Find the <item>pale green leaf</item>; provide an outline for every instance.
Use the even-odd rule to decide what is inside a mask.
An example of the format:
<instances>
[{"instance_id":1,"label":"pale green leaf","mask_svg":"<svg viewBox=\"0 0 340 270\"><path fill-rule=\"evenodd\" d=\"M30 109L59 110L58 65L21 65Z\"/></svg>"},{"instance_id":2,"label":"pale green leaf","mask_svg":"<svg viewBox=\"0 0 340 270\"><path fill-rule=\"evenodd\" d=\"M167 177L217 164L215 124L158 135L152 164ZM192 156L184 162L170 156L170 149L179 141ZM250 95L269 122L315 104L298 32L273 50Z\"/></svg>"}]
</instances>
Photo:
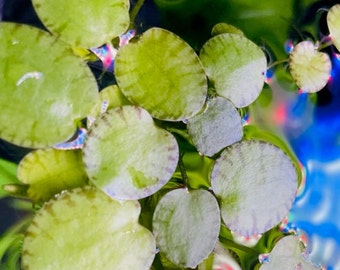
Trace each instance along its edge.
<instances>
[{"instance_id":1,"label":"pale green leaf","mask_svg":"<svg viewBox=\"0 0 340 270\"><path fill-rule=\"evenodd\" d=\"M138 224L138 219L141 209L138 201L127 201L123 203L112 199L95 188L88 187L75 189L64 193L47 203L38 211L26 232L23 245L22 258L23 270L51 270L70 269L74 270L95 269L105 270L118 269L150 269L156 250L154 237L150 231Z\"/></svg>"},{"instance_id":2,"label":"pale green leaf","mask_svg":"<svg viewBox=\"0 0 340 270\"><path fill-rule=\"evenodd\" d=\"M321 270L321 268L314 265L310 262L305 259L307 258L305 248L302 243L297 236L293 235L288 236L284 237L278 241L269 255L268 260L269 261L262 264L259 270L273 270L271 269L280 270L285 270L289 269L300 270Z\"/></svg>"},{"instance_id":3,"label":"pale green leaf","mask_svg":"<svg viewBox=\"0 0 340 270\"><path fill-rule=\"evenodd\" d=\"M0 106L1 110L0 119L0 137L12 143L27 147L39 147L52 146L57 143L65 141L72 137L80 120L85 117L93 106L98 97L98 90L96 81L86 63L74 55L71 49L48 33L29 26L10 23L0 23L0 73L3 77L0 81Z\"/></svg>"},{"instance_id":4,"label":"pale green leaf","mask_svg":"<svg viewBox=\"0 0 340 270\"><path fill-rule=\"evenodd\" d=\"M188 120L188 126L187 124L188 131L194 143L201 154L208 156L212 156L225 147L241 140L243 135L242 123L240 115L234 105L226 99L220 97L216 97L207 101L206 107L204 111L196 115Z\"/></svg>"},{"instance_id":5,"label":"pale green leaf","mask_svg":"<svg viewBox=\"0 0 340 270\"><path fill-rule=\"evenodd\" d=\"M332 66L331 61L328 54L321 52L317 51L314 43L310 41L302 41L296 45L291 53L289 58L289 62L290 72L298 87L304 92L311 93L316 92L320 90L325 87L329 79Z\"/></svg>"},{"instance_id":6,"label":"pale green leaf","mask_svg":"<svg viewBox=\"0 0 340 270\"><path fill-rule=\"evenodd\" d=\"M83 186L87 183L88 178L86 174L84 166L82 162L82 155L80 150L60 150L50 148L46 149L40 149L29 153L21 160L18 167L17 176L21 181L29 186L27 193L28 197L35 201L46 201L56 194L60 193L61 191Z\"/></svg>"},{"instance_id":7,"label":"pale green leaf","mask_svg":"<svg viewBox=\"0 0 340 270\"><path fill-rule=\"evenodd\" d=\"M125 106L109 110L94 122L90 129L83 148L86 170L92 183L99 187L112 197L120 199L138 199L149 196L157 191L169 181L173 174L177 166L178 156L178 147L176 139L168 132L155 126L152 118L149 113L140 107L130 106Z\"/></svg>"},{"instance_id":8,"label":"pale green leaf","mask_svg":"<svg viewBox=\"0 0 340 270\"><path fill-rule=\"evenodd\" d=\"M278 224L288 213L295 198L297 186L297 174L292 162L286 154L279 148L269 143L252 140L247 141L242 141L226 148L216 162L211 175L211 184L214 192L220 201L222 218L229 229L243 235L253 235L263 233Z\"/></svg>"},{"instance_id":9,"label":"pale green leaf","mask_svg":"<svg viewBox=\"0 0 340 270\"><path fill-rule=\"evenodd\" d=\"M130 23L129 16L129 0L104 0L98 1L90 0L86 1L68 0L33 0L33 5L40 19L48 30L55 35L59 37L67 43L73 46L87 48L98 47L110 41L127 30Z\"/></svg>"},{"instance_id":10,"label":"pale green leaf","mask_svg":"<svg viewBox=\"0 0 340 270\"><path fill-rule=\"evenodd\" d=\"M198 57L192 48L178 36L166 30L158 28L152 28L143 33L143 34L137 42L130 43L119 50L116 57L115 64L115 73L118 84L125 96L133 103L147 110L155 118L174 121L187 119L199 112L204 104L207 92L207 83L205 73Z\"/></svg>"},{"instance_id":11,"label":"pale green leaf","mask_svg":"<svg viewBox=\"0 0 340 270\"><path fill-rule=\"evenodd\" d=\"M224 33L213 37L204 44L200 52L200 58L205 69L208 77L219 95L231 100L236 107L240 108L245 107L252 103L259 95L264 84L267 63L265 55L261 49L255 44L245 37L239 34Z\"/></svg>"},{"instance_id":12,"label":"pale green leaf","mask_svg":"<svg viewBox=\"0 0 340 270\"><path fill-rule=\"evenodd\" d=\"M220 211L216 200L212 194L205 190L195 190L190 192L185 189L178 189L169 192L160 200L155 210L153 220L153 231L156 238L156 243L160 250L167 258L178 266L194 268L206 258L213 250L217 241L220 228Z\"/></svg>"}]
</instances>

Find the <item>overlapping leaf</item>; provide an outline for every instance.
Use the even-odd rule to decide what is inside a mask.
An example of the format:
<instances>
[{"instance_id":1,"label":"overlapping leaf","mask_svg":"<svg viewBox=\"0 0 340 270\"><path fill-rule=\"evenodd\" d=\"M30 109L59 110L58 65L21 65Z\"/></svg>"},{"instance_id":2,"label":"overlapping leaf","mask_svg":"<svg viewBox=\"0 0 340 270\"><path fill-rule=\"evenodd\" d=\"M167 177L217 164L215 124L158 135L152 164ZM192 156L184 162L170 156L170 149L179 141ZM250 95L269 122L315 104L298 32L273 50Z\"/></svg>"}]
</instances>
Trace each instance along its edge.
<instances>
[{"instance_id":1,"label":"overlapping leaf","mask_svg":"<svg viewBox=\"0 0 340 270\"><path fill-rule=\"evenodd\" d=\"M129 25L129 0L108 0L96 1L92 0L80 2L76 0L61 0L57 1L51 0L32 0L36 12L47 29L55 35L59 37L72 46L86 48L98 47L110 41L115 37L125 32Z\"/></svg>"},{"instance_id":2,"label":"overlapping leaf","mask_svg":"<svg viewBox=\"0 0 340 270\"><path fill-rule=\"evenodd\" d=\"M147 111L139 107L131 106L124 106L110 110L102 115L91 127L83 149L86 169L91 181L112 197L120 199L139 199L150 195L157 191L169 181L177 166L178 156L178 146L174 137L168 132L155 126L153 120Z\"/></svg>"},{"instance_id":3,"label":"overlapping leaf","mask_svg":"<svg viewBox=\"0 0 340 270\"><path fill-rule=\"evenodd\" d=\"M118 84L125 96L133 103L144 108L154 117L163 120L169 120L173 121L184 120L191 117L200 111L205 101L207 90L207 83L205 73L198 57L192 48L178 36L166 30L158 28L151 28L145 32L136 43L130 43L119 50L116 57L115 66L115 73Z\"/></svg>"},{"instance_id":4,"label":"overlapping leaf","mask_svg":"<svg viewBox=\"0 0 340 270\"><path fill-rule=\"evenodd\" d=\"M44 147L68 140L75 133L78 122L86 116L98 98L98 90L96 82L90 70L82 60L74 55L71 49L51 35L35 28L28 26L11 23L0 23L0 73L3 77L0 81L0 106L1 110L0 119L0 137L12 143L27 147Z\"/></svg>"},{"instance_id":5,"label":"overlapping leaf","mask_svg":"<svg viewBox=\"0 0 340 270\"><path fill-rule=\"evenodd\" d=\"M207 41L203 46L200 52L200 57L209 79L214 86L218 94L231 100L236 107L240 108L245 107L252 103L259 95L262 89L264 83L267 66L266 58L263 52L259 47L244 36L239 34L226 33L217 35Z\"/></svg>"},{"instance_id":6,"label":"overlapping leaf","mask_svg":"<svg viewBox=\"0 0 340 270\"><path fill-rule=\"evenodd\" d=\"M178 189L167 193L158 204L155 211L153 219L153 231L155 235L157 245L162 253L164 253L167 258L178 266L194 268L206 258L212 251L217 243L220 226L220 211L216 200L212 194L204 190L197 190L189 192L184 189Z\"/></svg>"},{"instance_id":7,"label":"overlapping leaf","mask_svg":"<svg viewBox=\"0 0 340 270\"><path fill-rule=\"evenodd\" d=\"M53 196L65 190L83 186L87 183L88 180L82 160L81 152L78 150L72 150L66 151L49 148L47 149L40 149L27 154L20 162L18 168L17 175L20 181L30 186L28 187L27 194L29 198L36 202L47 201Z\"/></svg>"},{"instance_id":8,"label":"overlapping leaf","mask_svg":"<svg viewBox=\"0 0 340 270\"><path fill-rule=\"evenodd\" d=\"M112 199L95 188L88 187L82 189L78 188L62 194L57 198L48 202L37 213L27 230L23 245L22 265L24 270L47 270L72 269L76 270L93 269L109 270L114 269L149 269L154 258L156 249L154 237L150 231L138 224L138 219L141 209L138 201L127 201L123 203Z\"/></svg>"},{"instance_id":9,"label":"overlapping leaf","mask_svg":"<svg viewBox=\"0 0 340 270\"><path fill-rule=\"evenodd\" d=\"M214 192L220 200L222 218L228 228L242 235L253 235L262 233L268 230L280 222L288 213L294 200L297 187L297 177L295 169L291 161L282 150L271 144L264 142L251 140L237 143L225 149L217 160L211 175L211 184Z\"/></svg>"},{"instance_id":10,"label":"overlapping leaf","mask_svg":"<svg viewBox=\"0 0 340 270\"><path fill-rule=\"evenodd\" d=\"M212 156L225 147L241 140L243 133L241 118L237 110L231 102L221 97L217 97L208 101L206 105L206 109L201 113L188 120L188 131L194 142L201 154L209 156Z\"/></svg>"}]
</instances>

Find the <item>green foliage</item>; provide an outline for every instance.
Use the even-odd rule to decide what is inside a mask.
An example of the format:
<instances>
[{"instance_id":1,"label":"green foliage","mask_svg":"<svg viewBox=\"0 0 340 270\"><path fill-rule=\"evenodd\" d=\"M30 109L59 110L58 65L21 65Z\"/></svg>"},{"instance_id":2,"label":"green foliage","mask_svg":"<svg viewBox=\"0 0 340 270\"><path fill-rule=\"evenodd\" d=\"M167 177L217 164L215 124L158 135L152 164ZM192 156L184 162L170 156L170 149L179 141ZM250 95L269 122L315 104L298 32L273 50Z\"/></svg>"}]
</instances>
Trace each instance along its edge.
<instances>
[{"instance_id":1,"label":"green foliage","mask_svg":"<svg viewBox=\"0 0 340 270\"><path fill-rule=\"evenodd\" d=\"M228 14L242 30L223 22L210 23L209 34L201 45L192 47L180 36L166 29L153 27L117 47L117 40L132 24L143 1L139 1L128 16L129 2L117 0L97 2L34 0L33 4L40 18L51 34L29 26L11 23L0 23L0 73L4 75L0 83L0 137L16 145L38 149L25 156L18 166L17 177L25 184L21 186L15 175L16 165L0 160L0 172L1 182L7 192L41 204L41 208L27 220L29 226L10 229L0 241L0 256L11 258L3 264L15 270L21 259L23 269L173 269L193 268L210 270L227 264L242 269L267 269L271 264L261 266L258 256L270 252L276 258L271 262L277 270L286 266L279 256L288 254L292 263L296 262L298 252L290 252L300 245L298 241L286 243L291 238L277 228L288 213L301 180L299 162L286 144L275 135L251 125L242 126L242 118L250 105L259 97L265 82L268 65L265 53L249 33L264 33L255 23L265 17L269 25L263 38L271 36L269 43L277 50L277 43L283 44L282 36L277 29L288 29L287 21L283 19L274 24L276 13L286 12L286 19L293 14L287 3L282 6L269 0L252 4L247 0L239 1L227 12L225 8L217 18L222 18ZM313 87L308 92L318 91L327 82L330 66L324 54L304 43L299 43L289 58L291 75L298 86L307 89L306 84L313 77ZM113 72L118 85L111 85L99 93L95 78L86 65L94 56L89 49L101 46L105 43L113 48L115 61ZM160 7L188 15L210 6L212 1L176 1L156 0ZM328 23L336 37L338 6L329 12ZM72 140L77 128L87 131L85 141ZM313 265L298 258L298 262L314 269ZM256 239L252 245L239 238ZM307 68L314 62L320 69ZM217 8L223 1L215 1Z\"/></svg>"},{"instance_id":2,"label":"green foliage","mask_svg":"<svg viewBox=\"0 0 340 270\"><path fill-rule=\"evenodd\" d=\"M4 185L16 184L20 184L20 181L16 178L17 165L13 163L3 159L0 159L0 187L2 187ZM0 198L1 198L7 195L8 193L4 191L4 190L0 188Z\"/></svg>"},{"instance_id":3,"label":"green foliage","mask_svg":"<svg viewBox=\"0 0 340 270\"><path fill-rule=\"evenodd\" d=\"M137 42L133 42L123 47L118 51L115 63L115 75L123 93L131 102L145 108L153 117L164 120L176 121L188 119L201 110L205 100L207 92L207 80L202 65L193 49L179 37L170 32L163 29L155 28L151 28L144 33ZM181 64L184 59L185 65Z\"/></svg>"},{"instance_id":4,"label":"green foliage","mask_svg":"<svg viewBox=\"0 0 340 270\"><path fill-rule=\"evenodd\" d=\"M85 117L98 97L98 90L96 82L90 70L84 61L75 55L70 48L50 34L30 26L2 22L0 26L0 73L5 79L0 79L0 105L1 109L0 120L0 137L17 145L34 148L52 146L57 143L64 141L72 137L80 120Z\"/></svg>"},{"instance_id":5,"label":"green foliage","mask_svg":"<svg viewBox=\"0 0 340 270\"><path fill-rule=\"evenodd\" d=\"M119 269L149 269L155 255L155 241L153 235L146 229L137 223L141 208L138 201L127 201L123 203L110 198L97 189L89 187L81 189L79 188L62 194L44 205L36 214L26 232L23 247L23 258L22 265L24 269L45 270L47 267L51 269L112 269L112 267Z\"/></svg>"},{"instance_id":6,"label":"green foliage","mask_svg":"<svg viewBox=\"0 0 340 270\"><path fill-rule=\"evenodd\" d=\"M59 37L67 43L75 47L86 48L98 47L103 44L110 41L127 30L129 26L129 8L130 4L128 0L123 0L89 1L80 2L75 0L61 0L57 1L49 0L33 0L32 2L39 17L47 29L55 35Z\"/></svg>"}]
</instances>

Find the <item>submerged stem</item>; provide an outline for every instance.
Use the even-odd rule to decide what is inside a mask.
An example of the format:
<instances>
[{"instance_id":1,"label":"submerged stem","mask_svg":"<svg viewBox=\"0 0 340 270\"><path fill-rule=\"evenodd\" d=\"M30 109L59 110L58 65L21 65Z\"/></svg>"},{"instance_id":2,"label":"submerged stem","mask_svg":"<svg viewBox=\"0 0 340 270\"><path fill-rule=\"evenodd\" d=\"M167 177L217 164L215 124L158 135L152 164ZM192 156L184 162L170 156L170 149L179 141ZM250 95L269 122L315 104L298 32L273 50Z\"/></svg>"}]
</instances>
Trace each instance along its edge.
<instances>
[{"instance_id":1,"label":"submerged stem","mask_svg":"<svg viewBox=\"0 0 340 270\"><path fill-rule=\"evenodd\" d=\"M181 153L179 156L178 165L181 175L185 185L188 186L188 178L185 167L183 161L182 156L183 158L184 153Z\"/></svg>"},{"instance_id":2,"label":"submerged stem","mask_svg":"<svg viewBox=\"0 0 340 270\"><path fill-rule=\"evenodd\" d=\"M144 3L145 0L138 0L136 4L134 6L130 13L130 26L133 26L130 28L135 28L134 26L134 22L137 15L141 8Z\"/></svg>"}]
</instances>

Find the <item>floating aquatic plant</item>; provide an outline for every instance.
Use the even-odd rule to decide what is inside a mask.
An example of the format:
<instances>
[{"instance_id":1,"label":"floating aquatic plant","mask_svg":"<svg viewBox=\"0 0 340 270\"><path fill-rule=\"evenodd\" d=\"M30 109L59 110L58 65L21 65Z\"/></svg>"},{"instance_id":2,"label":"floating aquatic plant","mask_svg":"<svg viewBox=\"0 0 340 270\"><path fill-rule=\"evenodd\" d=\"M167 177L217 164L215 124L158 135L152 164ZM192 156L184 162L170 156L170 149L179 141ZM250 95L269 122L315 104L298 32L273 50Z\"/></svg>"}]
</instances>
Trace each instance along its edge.
<instances>
[{"instance_id":1,"label":"floating aquatic plant","mask_svg":"<svg viewBox=\"0 0 340 270\"><path fill-rule=\"evenodd\" d=\"M305 263L300 259L295 239L278 230L278 225L288 213L301 180L298 161L282 141L251 126L243 126L242 118L247 109L260 95L266 78L267 60L264 51L236 27L221 22L212 28L212 37L203 44L198 54L189 44L176 34L166 29L153 27L137 35L128 16L129 2L117 0L81 3L73 1L50 1L34 0L33 4L44 25L52 34L29 26L11 23L0 23L0 73L5 75L0 82L0 138L22 147L39 148L25 156L19 164L17 176L24 186L16 179L6 179L5 191L41 203L25 233L17 238L22 241L22 269L149 269L182 268L215 269L224 263L237 269L266 269L274 265L276 269L286 269L286 262L280 259L282 254L292 265ZM328 56L317 50L311 41L302 41L295 46L288 59L291 75L298 87L308 92L318 91L327 84L331 66ZM86 64L92 54L101 49L102 45L115 50L110 56L110 69L103 63L103 72L115 78L117 83L99 91L95 78ZM337 5L329 11L328 22L334 43L337 47ZM235 235L250 239L255 233L256 243L251 247L237 240ZM269 251L272 258L270 263L261 265L258 256Z\"/></svg>"}]
</instances>

